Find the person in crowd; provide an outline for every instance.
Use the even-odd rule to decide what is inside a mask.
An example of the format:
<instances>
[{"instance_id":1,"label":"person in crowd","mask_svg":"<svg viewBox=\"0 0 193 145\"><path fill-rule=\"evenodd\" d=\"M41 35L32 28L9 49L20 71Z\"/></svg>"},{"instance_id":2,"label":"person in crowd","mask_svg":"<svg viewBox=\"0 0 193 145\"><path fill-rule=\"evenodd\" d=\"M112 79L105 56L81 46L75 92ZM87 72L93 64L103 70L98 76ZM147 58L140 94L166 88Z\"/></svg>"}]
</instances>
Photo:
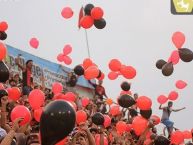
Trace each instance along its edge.
<instances>
[{"instance_id":1,"label":"person in crowd","mask_svg":"<svg viewBox=\"0 0 193 145\"><path fill-rule=\"evenodd\" d=\"M26 65L24 66L19 63L19 59L20 59L19 57L15 59L15 61L18 66L22 71L22 75L23 79L22 82L23 86L23 90L21 91L23 91L23 95L29 95L29 94L32 89L33 81L32 72L33 60L28 60L26 61Z\"/></svg>"},{"instance_id":2,"label":"person in crowd","mask_svg":"<svg viewBox=\"0 0 193 145\"><path fill-rule=\"evenodd\" d=\"M93 98L94 102L98 105L99 111L103 113L103 115L106 111L106 104L104 102L104 97L107 98L108 98L106 94L105 88L102 86L103 82L104 81L100 80L99 79L98 84L96 84L92 82L89 80L88 82L94 87L95 91L94 97Z\"/></svg>"},{"instance_id":3,"label":"person in crowd","mask_svg":"<svg viewBox=\"0 0 193 145\"><path fill-rule=\"evenodd\" d=\"M162 116L161 120L162 122L166 127L168 131L169 136L169 138L173 130L174 126L174 122L172 122L169 118L171 114L171 112L177 112L185 109L185 107L184 107L180 109L173 109L173 102L169 101L168 104L168 106L164 107L163 108L161 104L159 107L160 108L158 109L163 110Z\"/></svg>"}]
</instances>

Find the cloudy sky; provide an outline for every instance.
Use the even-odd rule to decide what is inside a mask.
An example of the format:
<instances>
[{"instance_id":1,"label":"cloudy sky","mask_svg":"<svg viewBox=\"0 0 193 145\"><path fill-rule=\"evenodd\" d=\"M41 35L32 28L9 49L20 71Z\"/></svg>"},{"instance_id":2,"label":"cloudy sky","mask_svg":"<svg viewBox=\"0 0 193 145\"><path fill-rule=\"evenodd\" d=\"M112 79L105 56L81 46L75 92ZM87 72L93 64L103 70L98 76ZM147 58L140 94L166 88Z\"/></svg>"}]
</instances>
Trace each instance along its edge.
<instances>
[{"instance_id":1,"label":"cloudy sky","mask_svg":"<svg viewBox=\"0 0 193 145\"><path fill-rule=\"evenodd\" d=\"M174 74L170 77L163 77L160 71L155 68L155 62L160 58L167 59L171 52L176 49L171 42L171 35L176 31L181 31L185 33L186 37L186 42L183 47L193 48L193 16L182 16L172 15L170 11L170 0L123 0L119 1L115 0L59 0L0 0L0 21L6 20L9 23L8 36L6 43L22 50L57 63L56 56L61 52L64 45L70 43L73 47L73 52L71 55L73 62L69 67L73 67L83 61L84 58L88 57L85 38L85 34L83 29L79 30L77 29L78 14L81 6L90 3L103 8L105 13L104 17L107 22L106 28L102 30L98 30L94 28L88 30L88 36L91 54L91 57L95 63L99 65L106 75L109 71L108 66L109 59L116 58L125 64L134 66L137 70L137 77L133 80L129 80L132 84L132 91L136 92L140 95L145 95L151 97L154 102L153 107L155 114L161 115L161 111L157 110L159 105L156 100L157 96L163 94L167 95L170 91L175 90L175 82L180 79L187 81L188 85L186 89L179 91L180 97L175 103L174 108L179 108L186 106L188 109L172 115L171 117L175 122L175 126L183 130L193 128L193 118L189 117L193 111L193 70L192 63L186 63L180 62L175 68ZM116 99L121 90L119 86L125 79L121 77L115 81L111 81L106 78L104 84L109 97ZM63 19L61 14L62 7L70 6L74 12L74 16L68 20ZM31 37L37 37L41 44L37 50L30 48L28 43Z\"/></svg>"}]
</instances>

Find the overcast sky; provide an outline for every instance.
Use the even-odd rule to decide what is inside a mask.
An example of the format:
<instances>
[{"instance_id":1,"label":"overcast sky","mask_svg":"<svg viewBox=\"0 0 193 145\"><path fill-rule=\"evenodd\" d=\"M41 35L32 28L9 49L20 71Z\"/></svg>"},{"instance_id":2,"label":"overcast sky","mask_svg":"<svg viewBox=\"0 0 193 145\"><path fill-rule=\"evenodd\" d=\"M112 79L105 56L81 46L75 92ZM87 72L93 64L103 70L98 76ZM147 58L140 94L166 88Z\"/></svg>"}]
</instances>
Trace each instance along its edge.
<instances>
[{"instance_id":1,"label":"overcast sky","mask_svg":"<svg viewBox=\"0 0 193 145\"><path fill-rule=\"evenodd\" d=\"M90 45L91 57L107 75L109 71L108 66L109 59L116 58L125 64L134 66L137 70L137 77L132 81L132 91L137 92L141 95L145 95L151 97L154 102L153 107L153 112L161 116L161 111L157 110L159 105L156 100L157 96L163 94L167 95L171 90L175 90L175 81L181 79L187 81L189 87L179 92L180 96L178 100L174 103L174 108L180 108L185 106L188 108L170 117L175 121L175 126L181 129L188 129L193 128L193 117L189 117L193 112L193 68L192 63L187 63L180 62L175 68L174 74L170 77L166 77L162 76L161 72L155 68L155 63L159 58L168 59L170 54L175 48L171 42L171 35L176 31L181 31L185 33L187 39L183 47L193 48L193 16L179 16L170 14L170 0L99 0L95 1L87 0L0 0L0 21L4 20L9 23L8 36L6 43L22 50L57 63L56 57L62 50L64 44L71 44L74 52L70 55L74 62L68 67L73 67L83 61L84 58L88 57L87 53L84 29L78 30L77 25L79 11L81 6L91 3L104 9L104 17L107 22L106 28L102 30L98 30L94 27L88 30L89 44ZM115 81L111 81L105 78L104 84L109 97L116 99L121 90L119 86L125 79L121 77ZM70 6L74 12L74 16L68 20L63 19L61 15L62 7ZM41 44L37 50L30 48L28 43L31 37L37 37Z\"/></svg>"}]
</instances>

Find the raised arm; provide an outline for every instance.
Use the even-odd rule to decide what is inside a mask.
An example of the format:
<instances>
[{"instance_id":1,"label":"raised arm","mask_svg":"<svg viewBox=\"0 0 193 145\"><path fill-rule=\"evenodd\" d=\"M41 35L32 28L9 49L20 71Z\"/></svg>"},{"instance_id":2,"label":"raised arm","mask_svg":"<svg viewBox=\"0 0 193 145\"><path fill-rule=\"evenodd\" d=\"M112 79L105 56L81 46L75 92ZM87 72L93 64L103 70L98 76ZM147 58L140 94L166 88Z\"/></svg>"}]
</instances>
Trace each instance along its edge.
<instances>
[{"instance_id":1,"label":"raised arm","mask_svg":"<svg viewBox=\"0 0 193 145\"><path fill-rule=\"evenodd\" d=\"M85 124L83 125L81 125L80 128L84 131L86 132L88 138L89 144L90 145L96 145L95 140L93 136L88 128L89 127Z\"/></svg>"},{"instance_id":2,"label":"raised arm","mask_svg":"<svg viewBox=\"0 0 193 145\"><path fill-rule=\"evenodd\" d=\"M159 110L163 110L165 107L162 106L162 103L159 107Z\"/></svg>"},{"instance_id":3,"label":"raised arm","mask_svg":"<svg viewBox=\"0 0 193 145\"><path fill-rule=\"evenodd\" d=\"M21 71L25 71L26 69L24 66L19 63L19 61L20 57L18 56L15 60L16 66L17 64L19 68L23 70Z\"/></svg>"},{"instance_id":4,"label":"raised arm","mask_svg":"<svg viewBox=\"0 0 193 145\"><path fill-rule=\"evenodd\" d=\"M172 109L173 112L177 112L185 109L187 107L184 107L180 109Z\"/></svg>"}]
</instances>

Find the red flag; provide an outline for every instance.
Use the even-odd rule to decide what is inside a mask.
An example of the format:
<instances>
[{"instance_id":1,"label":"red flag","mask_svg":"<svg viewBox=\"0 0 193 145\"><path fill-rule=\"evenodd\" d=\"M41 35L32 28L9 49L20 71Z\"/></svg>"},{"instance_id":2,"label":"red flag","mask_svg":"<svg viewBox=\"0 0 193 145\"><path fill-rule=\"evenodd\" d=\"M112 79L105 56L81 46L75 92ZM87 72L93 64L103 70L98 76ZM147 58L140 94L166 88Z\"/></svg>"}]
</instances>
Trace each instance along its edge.
<instances>
[{"instance_id":1,"label":"red flag","mask_svg":"<svg viewBox=\"0 0 193 145\"><path fill-rule=\"evenodd\" d=\"M80 29L81 28L80 21L81 19L84 15L83 9L84 10L82 6L79 13L78 28Z\"/></svg>"}]
</instances>

